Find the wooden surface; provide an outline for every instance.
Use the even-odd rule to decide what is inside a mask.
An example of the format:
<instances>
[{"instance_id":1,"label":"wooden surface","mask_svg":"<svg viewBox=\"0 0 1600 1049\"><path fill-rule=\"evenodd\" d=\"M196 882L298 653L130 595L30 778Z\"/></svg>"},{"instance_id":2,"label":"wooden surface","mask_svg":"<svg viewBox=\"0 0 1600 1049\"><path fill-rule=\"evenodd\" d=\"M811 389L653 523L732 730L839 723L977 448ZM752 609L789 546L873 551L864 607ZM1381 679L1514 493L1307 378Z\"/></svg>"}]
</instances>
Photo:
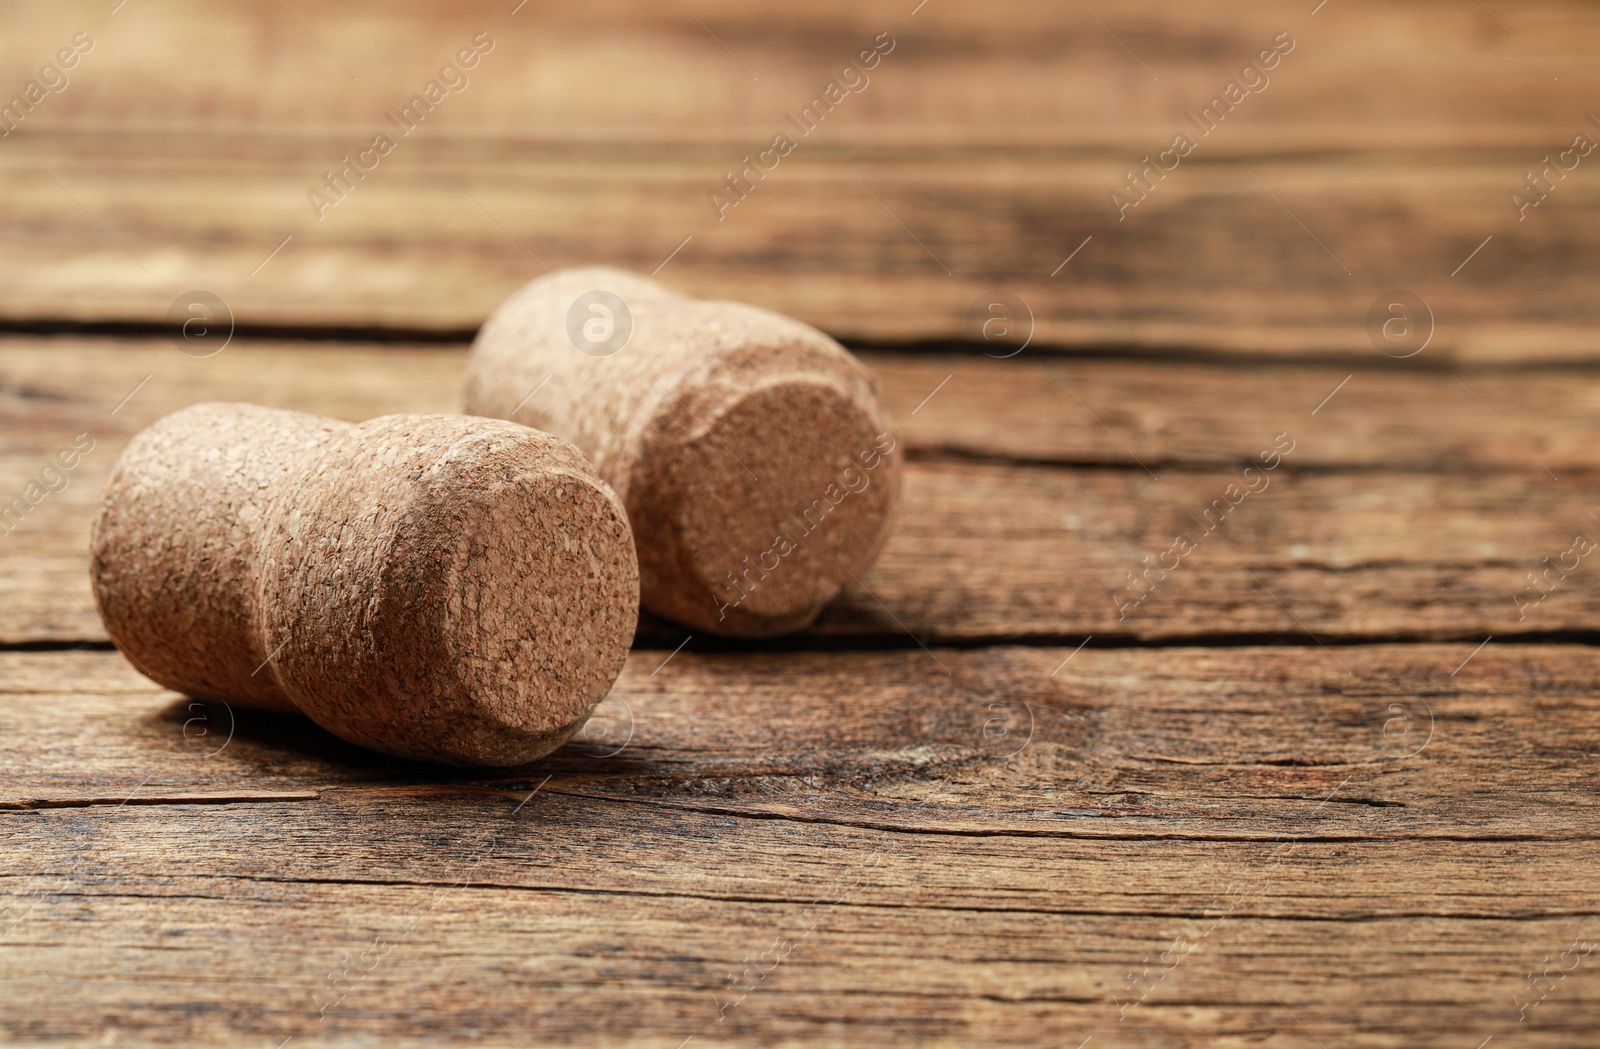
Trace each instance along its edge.
<instances>
[{"instance_id":1,"label":"wooden surface","mask_svg":"<svg viewBox=\"0 0 1600 1049\"><path fill-rule=\"evenodd\" d=\"M1580 3L1099 3L643 3L155 3L12 5L0 12L0 104L79 31L95 44L0 149L0 978L0 1043L43 1046L1061 1046L1575 1047L1600 1030L1597 768L1600 752L1600 567L1574 541L1600 535L1600 384L1593 260L1600 248L1599 152L1518 218L1508 193L1580 132L1600 138L1600 14ZM166 412L204 400L239 400L348 418L455 409L465 342L504 294L544 269L595 261L651 271L689 291L781 308L852 342L877 376L909 459L903 520L881 560L800 636L741 646L647 619L619 684L583 735L538 765L484 773L395 762L344 744L305 720L200 703L152 686L115 652L92 611L84 548L99 489L126 440ZM319 221L305 193L481 31L496 41L460 90ZM1282 31L1296 40L1270 79L1120 222L1109 193ZM707 195L881 32L896 46L820 127L720 222ZM1396 289L1422 296L1436 319L1426 350L1404 360L1369 331L1367 307ZM174 298L201 289L221 297L236 323L231 342L184 342L165 326ZM94 448L12 526L2 513L79 434ZM1182 536L1197 540L1141 602L1128 580ZM1276 441L1293 448L1237 506L1225 494ZM1010 296L1034 321L985 342L987 303Z\"/></svg>"},{"instance_id":2,"label":"wooden surface","mask_svg":"<svg viewBox=\"0 0 1600 1049\"><path fill-rule=\"evenodd\" d=\"M0 166L10 205L0 220L0 318L161 322L178 294L209 289L244 323L471 330L514 288L546 268L601 262L663 272L691 291L766 304L853 338L899 340L968 338L978 297L1005 290L1027 303L1040 344L1300 355L1371 350L1364 319L1375 298L1398 287L1424 297L1436 318L1433 355L1502 360L1592 358L1597 305L1583 260L1600 250L1600 153L1593 153L1520 220L1508 194L1594 122L1600 19L1572 0L1503 11L1455 0L1339 0L1312 14L1266 0L1212 7L1157 0L1117 5L982 3L826 0L799 11L741 1L530 3L511 16L505 3L284 5L129 4L111 16L98 0L13 13L0 52L19 78L82 30L96 41L60 94L51 94L4 142ZM320 220L307 195L348 154L361 149L480 30L496 42L468 79ZM738 205L719 215L709 196L883 32L896 44L847 98ZM1261 89L1204 137L1188 122L1282 32L1293 42ZM1125 218L1110 194L1184 130L1202 140Z\"/></svg>"}]
</instances>

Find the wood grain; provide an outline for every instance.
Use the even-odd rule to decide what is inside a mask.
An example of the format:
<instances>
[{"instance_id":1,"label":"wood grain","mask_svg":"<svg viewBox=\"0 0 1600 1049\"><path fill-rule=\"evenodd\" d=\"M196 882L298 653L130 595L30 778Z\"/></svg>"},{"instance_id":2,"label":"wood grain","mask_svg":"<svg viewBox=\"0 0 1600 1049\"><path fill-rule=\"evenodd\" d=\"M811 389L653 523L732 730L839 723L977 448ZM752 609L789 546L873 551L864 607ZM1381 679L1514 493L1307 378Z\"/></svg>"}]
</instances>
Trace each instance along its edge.
<instances>
[{"instance_id":1,"label":"wood grain","mask_svg":"<svg viewBox=\"0 0 1600 1049\"><path fill-rule=\"evenodd\" d=\"M0 10L0 330L0 513L81 432L95 448L0 540L0 1039L20 1045L972 1046L1575 1046L1600 1029L1594 758L1600 751L1600 598L1574 540L1600 530L1600 391L1594 370L1600 190L1586 157L1519 217L1510 192L1581 133L1600 139L1600 12L1575 0L1189 4L826 0L781 8L746 0L164 4L71 2ZM463 344L506 293L546 269L587 262L651 271L688 291L781 309L866 347L909 458L904 521L879 563L803 636L755 649L647 622L616 689L584 734L538 765L486 772L407 764L358 750L309 723L164 692L113 651L90 608L83 549L99 486L131 434L176 407L221 398L363 420L386 412L455 410ZM481 31L495 43L459 90L319 218L307 194ZM896 43L855 92L720 218L712 192L879 33ZM1120 217L1111 194L1280 32L1296 41L1270 78ZM1433 317L1425 350L1401 361L1368 318L1399 290L1421 297ZM95 46L20 124L3 111L28 77L81 31ZM198 289L219 296L237 329L231 343L163 337ZM1213 530L1198 520L1280 436L1294 448ZM1198 538L1179 566L1127 587L1181 535Z\"/></svg>"},{"instance_id":2,"label":"wood grain","mask_svg":"<svg viewBox=\"0 0 1600 1049\"><path fill-rule=\"evenodd\" d=\"M1300 366L1257 370L1196 365L879 357L869 358L883 377L892 411L905 420L911 464L903 522L877 566L828 611L809 636L899 644L1026 637L1166 640L1223 637L1480 639L1487 635L1590 634L1600 615L1582 558L1566 579L1545 575L1545 559L1571 565L1574 537L1595 533L1594 386L1585 372L1561 369L1448 374ZM77 432L95 433L97 442L62 492L45 497L0 544L0 571L19 600L0 607L0 638L10 642L106 639L92 614L84 550L97 493L127 435L177 406L229 398L359 419L394 410L449 410L455 405L457 351L388 351L337 346L235 346L200 360L171 348L46 342L17 345L0 366L0 386L16 419L0 458L2 489L16 495ZM1279 433L1295 443L1262 492L1245 498L1217 528L1214 504ZM1169 564L1179 534L1197 545L1165 579L1145 566ZM676 645L683 634L657 625L646 634L652 644ZM1311 410L1343 380L1354 375L1315 415Z\"/></svg>"},{"instance_id":3,"label":"wood grain","mask_svg":"<svg viewBox=\"0 0 1600 1049\"><path fill-rule=\"evenodd\" d=\"M1283 469L1538 473L1540 462L1556 473L1600 469L1600 386L1593 368L1569 365L1446 371L1415 362L1344 359L1315 363L1120 359L1115 356L1018 355L1000 359L975 353L880 352L857 350L878 379L882 396L913 456L1069 466L1233 467L1259 455L1277 433L1291 432L1299 442ZM112 438L128 436L173 410L205 400L241 400L361 421L387 412L459 411L464 345L238 338L212 356L190 356L182 339L38 337L0 336L0 406L8 423L0 446L22 454L84 427Z\"/></svg>"},{"instance_id":4,"label":"wood grain","mask_svg":"<svg viewBox=\"0 0 1600 1049\"><path fill-rule=\"evenodd\" d=\"M747 299L851 337L890 340L975 339L995 291L1021 297L1037 344L1261 353L1373 352L1365 316L1378 297L1399 287L1422 296L1437 321L1428 353L1472 360L1589 359L1596 306L1581 262L1600 240L1600 189L1578 169L1520 217L1508 196L1545 157L1594 127L1585 114L1600 86L1584 57L1600 39L1600 19L1578 4L1545 4L1517 13L1514 37L1492 12L1449 4L1349 4L1314 19L1259 2L1221 14L1167 2L1125 6L1100 26L1086 8L1007 4L981 13L834 3L800 14L719 2L695 13L628 2L570 10L531 6L513 20L496 8L360 7L301 18L274 3L99 15L82 6L20 16L6 46L25 70L86 23L102 34L70 86L16 129L0 161L0 179L15 207L0 228L11 250L0 263L0 317L162 322L178 295L210 289L247 323L471 330L516 286L548 267L600 262L664 272L698 295ZM457 45L488 24L502 37L465 88L320 219L306 195L344 155L366 145ZM738 206L720 215L710 196L744 155L765 147L843 62L881 32L900 34L861 95L851 97ZM1110 195L1145 155L1157 155L1258 49L1288 30L1298 43L1255 94L1137 207L1120 215Z\"/></svg>"},{"instance_id":5,"label":"wood grain","mask_svg":"<svg viewBox=\"0 0 1600 1049\"><path fill-rule=\"evenodd\" d=\"M319 1045L374 1031L399 1042L479 1031L509 1043L644 1044L887 1037L898 1025L933 1043L1005 1042L1058 1044L1066 1031L1119 1045L1221 1040L1241 1022L1263 1036L1303 1031L1355 1045L1449 1045L1444 1033L1521 1034L1531 1044L1559 1044L1595 1021L1600 998L1578 973L1519 1025L1524 973L1592 926L1592 900L1572 877L1594 861L1592 778L1575 773L1600 736L1594 652L1565 646L1488 646L1462 675L1447 676L1470 646L1376 646L1347 652L1358 681L1295 649L1084 650L1052 677L1066 650L938 651L955 684L923 653L719 655L636 653L617 691L633 729L622 750L581 741L516 778L424 768L356 752L295 719L189 706L145 684L112 653L4 653L6 792L31 810L0 812L6 928L0 978L36 997L61 979L82 1007L0 1018L10 1038L85 1037L96 1021L132 1040L229 1041L294 1035ZM778 938L793 944L782 965L718 1021L728 979ZM345 955L375 969L319 1019ZM1152 960L1183 934L1197 947L1165 976ZM263 841L294 841L262 864ZM1529 677L1542 681L1537 705L1526 702Z\"/></svg>"},{"instance_id":6,"label":"wood grain","mask_svg":"<svg viewBox=\"0 0 1600 1049\"><path fill-rule=\"evenodd\" d=\"M1586 360L1592 355L1593 299L1581 265L1600 237L1595 183L1572 183L1520 225L1505 195L1521 181L1522 154L1483 161L1459 152L1434 160L1265 158L1249 166L1210 160L1178 173L1125 222L1107 202L1131 161L1124 157L1060 157L1056 151L909 152L820 146L781 169L782 180L720 223L707 198L729 163L721 151L667 147L635 160L604 161L588 147L494 146L437 138L399 154L319 223L305 197L341 144L182 135L155 146L143 135L28 139L0 158L0 177L28 220L12 219L4 232L17 249L0 273L0 317L164 322L177 297L199 289L221 296L240 323L472 330L514 289L549 268L602 262L668 277L698 296L743 300L793 315L845 338L895 341L980 339L996 293L1020 297L1016 323L1036 344L1292 356L1338 353L1377 355L1366 318L1376 299L1398 287L1423 297L1435 321L1427 352L1435 360ZM1456 278L1450 273L1490 236L1495 237ZM215 171L218 156L239 168Z\"/></svg>"},{"instance_id":7,"label":"wood grain","mask_svg":"<svg viewBox=\"0 0 1600 1049\"><path fill-rule=\"evenodd\" d=\"M1148 133L1167 131L1176 115L1213 95L1281 31L1299 42L1271 75L1271 86L1248 102L1253 128L1270 130L1287 149L1476 147L1505 143L1546 148L1592 105L1600 75L1587 60L1600 26L1587 5L1545 0L1498 13L1438 0L1401 5L1354 0L1312 14L1263 0L1219 6L1136 0L1105 9L999 0L979 8L931 2L915 12L899 0L819 0L802 8L712 0L683 7L631 0L572 5L533 0L513 15L505 4L471 0L444 8L418 0L369 0L303 9L257 0L220 7L184 0L143 11L76 1L7 11L0 59L22 79L80 29L97 38L67 90L51 98L21 128L36 133L138 124L148 126L366 129L374 117L406 100L479 30L497 40L466 88L446 102L450 129L478 134L551 135L615 142L736 140L796 108L882 31L903 42L873 75L849 127L862 138L892 135L902 141L1143 145Z\"/></svg>"},{"instance_id":8,"label":"wood grain","mask_svg":"<svg viewBox=\"0 0 1600 1049\"><path fill-rule=\"evenodd\" d=\"M779 904L638 895L420 885L376 885L171 875L158 887L108 877L91 892L54 898L28 921L31 939L6 951L4 972L19 994L67 1007L8 1015L7 1034L19 1041L104 1045L106 1029L135 1044L344 1044L376 1038L387 1044L594 1045L645 1046L779 1044L1067 1045L1174 1046L1238 1044L1241 1038L1373 1047L1454 1047L1464 1035L1534 1046L1582 1045L1596 1017L1593 984L1582 971L1556 983L1531 1024L1517 1022L1524 970L1586 933L1578 919L1452 920L1414 918L1344 923L1231 918L1119 1022L1119 1004L1139 999L1128 981L1170 948L1184 919L1010 914L864 905L820 909L859 878L847 867L842 887ZM740 1001L729 979L776 956L773 945L790 953ZM157 829L176 843L198 842L180 820Z\"/></svg>"},{"instance_id":9,"label":"wood grain","mask_svg":"<svg viewBox=\"0 0 1600 1049\"><path fill-rule=\"evenodd\" d=\"M640 814L666 809L887 829L1074 839L1315 840L1589 840L1593 785L1582 764L1595 745L1595 652L1587 647L1495 643L1485 646L1347 646L1332 657L1314 646L1140 649L989 647L975 651L770 653L637 652L589 734L533 770L499 774L408 765L339 743L304 719L198 706L149 684L114 653L3 653L10 694L31 699L4 712L8 776L0 800L9 809L159 804L164 797L233 799L335 789L445 797L530 789L551 772L554 792L628 803Z\"/></svg>"}]
</instances>

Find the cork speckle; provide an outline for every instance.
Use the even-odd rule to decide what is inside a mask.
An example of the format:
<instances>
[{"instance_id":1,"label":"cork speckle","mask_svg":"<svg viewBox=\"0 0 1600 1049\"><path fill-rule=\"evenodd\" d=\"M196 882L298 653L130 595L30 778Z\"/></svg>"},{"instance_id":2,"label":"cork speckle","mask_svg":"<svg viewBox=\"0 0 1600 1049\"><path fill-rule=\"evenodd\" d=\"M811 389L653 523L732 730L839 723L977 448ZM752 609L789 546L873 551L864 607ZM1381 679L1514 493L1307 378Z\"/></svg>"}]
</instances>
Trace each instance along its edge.
<instances>
[{"instance_id":1,"label":"cork speckle","mask_svg":"<svg viewBox=\"0 0 1600 1049\"><path fill-rule=\"evenodd\" d=\"M622 505L573 447L547 434L502 421L455 416L390 416L355 425L240 405L202 405L169 416L135 439L112 474L92 537L94 587L108 630L117 643L166 687L282 710L299 710L342 738L392 755L463 765L517 765L548 753L579 728L621 671L638 610L638 566Z\"/></svg>"},{"instance_id":2,"label":"cork speckle","mask_svg":"<svg viewBox=\"0 0 1600 1049\"><path fill-rule=\"evenodd\" d=\"M644 607L698 629L730 636L769 636L803 628L877 555L890 533L900 486L900 454L869 372L835 341L803 323L747 305L690 299L646 278L606 267L563 271L531 282L504 302L481 331L469 360L465 389L466 410L539 427L575 443L625 503L639 553ZM584 317L572 312L593 306L598 291L622 300L630 328L621 350L598 356L581 346Z\"/></svg>"}]
</instances>

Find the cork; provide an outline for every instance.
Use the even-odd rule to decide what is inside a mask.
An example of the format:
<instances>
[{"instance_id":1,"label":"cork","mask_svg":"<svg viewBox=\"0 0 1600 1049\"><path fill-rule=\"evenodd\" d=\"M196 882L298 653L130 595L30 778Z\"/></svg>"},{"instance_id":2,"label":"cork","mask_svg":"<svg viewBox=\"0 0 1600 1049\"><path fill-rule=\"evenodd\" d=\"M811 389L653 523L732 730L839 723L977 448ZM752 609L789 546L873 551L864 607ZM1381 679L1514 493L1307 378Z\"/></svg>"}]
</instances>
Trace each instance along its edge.
<instances>
[{"instance_id":1,"label":"cork","mask_svg":"<svg viewBox=\"0 0 1600 1049\"><path fill-rule=\"evenodd\" d=\"M499 420L445 415L392 415L357 424L240 404L201 404L167 416L132 439L108 481L91 535L91 577L102 620L117 646L155 682L178 691L266 709L300 712L345 740L398 757L468 766L520 765L552 751L578 730L618 677L631 642L638 614L638 568L622 504L573 446L548 434Z\"/></svg>"},{"instance_id":2,"label":"cork","mask_svg":"<svg viewBox=\"0 0 1600 1049\"><path fill-rule=\"evenodd\" d=\"M660 615L714 635L769 637L804 628L878 555L890 533L900 488L901 456L869 370L832 339L802 322L745 304L689 299L648 278L598 266L562 271L534 280L505 300L480 331L469 357L464 388L465 411L520 422L568 439L586 454L626 507L639 555L642 605Z\"/></svg>"}]
</instances>

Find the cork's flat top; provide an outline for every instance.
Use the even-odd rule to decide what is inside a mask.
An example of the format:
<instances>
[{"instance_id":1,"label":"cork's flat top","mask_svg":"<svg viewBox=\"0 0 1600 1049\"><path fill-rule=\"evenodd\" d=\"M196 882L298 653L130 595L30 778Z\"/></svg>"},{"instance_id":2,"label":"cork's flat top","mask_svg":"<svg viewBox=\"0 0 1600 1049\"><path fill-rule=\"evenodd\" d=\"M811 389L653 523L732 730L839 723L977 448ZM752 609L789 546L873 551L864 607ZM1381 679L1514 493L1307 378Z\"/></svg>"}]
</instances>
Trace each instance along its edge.
<instances>
[{"instance_id":1,"label":"cork's flat top","mask_svg":"<svg viewBox=\"0 0 1600 1049\"><path fill-rule=\"evenodd\" d=\"M557 746L604 694L621 666L637 620L639 577L623 509L575 449L557 439L511 422L451 415L385 416L348 429L305 460L282 527L267 544L263 588L279 595L261 606L267 641L283 647L270 669L303 710L341 736L393 754L457 764L506 765L526 762Z\"/></svg>"},{"instance_id":2,"label":"cork's flat top","mask_svg":"<svg viewBox=\"0 0 1600 1049\"><path fill-rule=\"evenodd\" d=\"M777 635L807 625L882 547L900 479L893 436L834 385L803 379L770 381L744 394L677 449L657 490L681 545L684 568L697 585L694 596L711 601L717 621L746 636Z\"/></svg>"},{"instance_id":3,"label":"cork's flat top","mask_svg":"<svg viewBox=\"0 0 1600 1049\"><path fill-rule=\"evenodd\" d=\"M481 747L482 764L518 764L578 729L612 686L632 639L638 612L638 581L627 524L616 499L588 474L570 468L554 467L501 484L485 484L458 520L446 583L450 596L439 631L447 640L448 668L464 695L473 697L473 712L492 728L496 744Z\"/></svg>"}]
</instances>

